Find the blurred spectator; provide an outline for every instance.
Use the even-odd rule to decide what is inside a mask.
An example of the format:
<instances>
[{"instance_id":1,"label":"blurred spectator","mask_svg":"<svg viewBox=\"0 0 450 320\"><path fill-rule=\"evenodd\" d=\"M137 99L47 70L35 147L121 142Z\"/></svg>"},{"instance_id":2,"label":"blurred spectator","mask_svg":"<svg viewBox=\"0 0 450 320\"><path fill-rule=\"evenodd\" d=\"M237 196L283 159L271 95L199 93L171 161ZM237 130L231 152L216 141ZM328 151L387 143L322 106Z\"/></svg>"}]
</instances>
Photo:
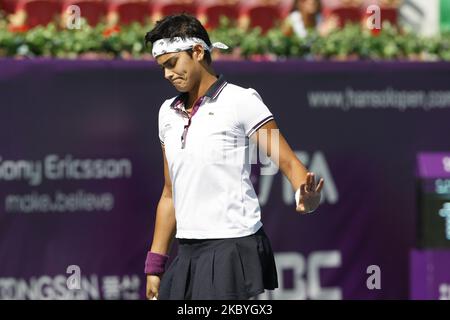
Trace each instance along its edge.
<instances>
[{"instance_id":1,"label":"blurred spectator","mask_svg":"<svg viewBox=\"0 0 450 320\"><path fill-rule=\"evenodd\" d=\"M280 0L278 5L280 9L281 13L281 17L285 20L290 13L293 7L293 4L295 0Z\"/></svg>"},{"instance_id":2,"label":"blurred spectator","mask_svg":"<svg viewBox=\"0 0 450 320\"><path fill-rule=\"evenodd\" d=\"M423 36L431 36L439 34L439 12L440 0L404 0L400 7L400 21L401 25ZM450 0L441 0L445 2Z\"/></svg>"},{"instance_id":3,"label":"blurred spectator","mask_svg":"<svg viewBox=\"0 0 450 320\"><path fill-rule=\"evenodd\" d=\"M321 4L319 0L295 0L290 13L283 24L283 29L284 33L289 35L294 33L301 38L306 37L309 30L317 30L321 35L325 35L336 28L338 25L338 20L336 16L330 15L324 20L321 14Z\"/></svg>"}]
</instances>

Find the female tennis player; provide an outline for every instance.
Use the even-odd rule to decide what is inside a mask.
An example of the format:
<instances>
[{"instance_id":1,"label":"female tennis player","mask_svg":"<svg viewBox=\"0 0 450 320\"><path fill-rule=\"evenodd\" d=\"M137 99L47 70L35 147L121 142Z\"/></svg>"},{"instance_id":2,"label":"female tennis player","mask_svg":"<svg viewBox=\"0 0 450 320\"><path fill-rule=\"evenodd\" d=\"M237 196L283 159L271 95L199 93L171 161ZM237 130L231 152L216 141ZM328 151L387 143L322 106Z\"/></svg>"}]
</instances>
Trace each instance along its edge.
<instances>
[{"instance_id":1,"label":"female tennis player","mask_svg":"<svg viewBox=\"0 0 450 320\"><path fill-rule=\"evenodd\" d=\"M249 145L254 145L265 152L289 180L295 192L296 211L303 214L312 212L319 206L324 179L316 183L314 173L307 171L279 132L272 114L254 89L241 87L227 82L223 75L217 76L211 65L211 50L228 48L222 43L212 44L206 31L197 19L189 15L181 14L167 17L157 22L154 28L146 34L145 41L152 44L152 54L163 70L164 76L181 94L164 101L159 111L159 136L162 148L165 182L157 208L153 240L145 262L145 272L147 276L147 298L187 300L200 299L250 299L261 293L278 287L277 272L270 243L262 227L260 206L250 179ZM166 265L174 237L178 242L178 253L166 270Z\"/></svg>"}]
</instances>

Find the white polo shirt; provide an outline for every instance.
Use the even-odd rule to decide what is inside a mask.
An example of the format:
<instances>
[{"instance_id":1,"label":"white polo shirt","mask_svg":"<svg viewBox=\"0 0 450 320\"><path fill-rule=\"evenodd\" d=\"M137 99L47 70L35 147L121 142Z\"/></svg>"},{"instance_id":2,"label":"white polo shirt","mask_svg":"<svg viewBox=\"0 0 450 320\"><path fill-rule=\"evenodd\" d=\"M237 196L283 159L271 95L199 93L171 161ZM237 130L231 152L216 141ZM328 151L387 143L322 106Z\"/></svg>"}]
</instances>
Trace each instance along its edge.
<instances>
[{"instance_id":1,"label":"white polo shirt","mask_svg":"<svg viewBox=\"0 0 450 320\"><path fill-rule=\"evenodd\" d=\"M248 89L226 82L222 74L201 99L197 110L191 118L191 122L186 132L185 126L189 121L189 116L184 108L184 102L189 94L183 93L164 102L159 110L159 138L164 146L171 180L176 219L176 238L204 239L240 237L253 234L262 226L259 202L250 179L251 159L249 155L249 137L264 124L273 119L273 115L253 88ZM182 144L183 132L185 137Z\"/></svg>"}]
</instances>

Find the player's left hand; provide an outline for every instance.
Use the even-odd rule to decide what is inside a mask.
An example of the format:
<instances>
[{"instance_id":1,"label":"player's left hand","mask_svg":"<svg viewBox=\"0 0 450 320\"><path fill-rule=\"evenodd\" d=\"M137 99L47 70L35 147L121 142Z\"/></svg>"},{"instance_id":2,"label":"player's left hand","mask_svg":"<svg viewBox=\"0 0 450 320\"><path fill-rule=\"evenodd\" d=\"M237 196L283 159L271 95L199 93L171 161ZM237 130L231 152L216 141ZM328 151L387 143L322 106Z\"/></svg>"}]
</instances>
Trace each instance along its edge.
<instances>
[{"instance_id":1,"label":"player's left hand","mask_svg":"<svg viewBox=\"0 0 450 320\"><path fill-rule=\"evenodd\" d=\"M314 173L308 171L307 175L306 182L300 186L300 200L295 210L303 214L309 213L315 210L319 205L321 198L321 191L323 187L324 183L323 177L316 185L315 177Z\"/></svg>"}]
</instances>

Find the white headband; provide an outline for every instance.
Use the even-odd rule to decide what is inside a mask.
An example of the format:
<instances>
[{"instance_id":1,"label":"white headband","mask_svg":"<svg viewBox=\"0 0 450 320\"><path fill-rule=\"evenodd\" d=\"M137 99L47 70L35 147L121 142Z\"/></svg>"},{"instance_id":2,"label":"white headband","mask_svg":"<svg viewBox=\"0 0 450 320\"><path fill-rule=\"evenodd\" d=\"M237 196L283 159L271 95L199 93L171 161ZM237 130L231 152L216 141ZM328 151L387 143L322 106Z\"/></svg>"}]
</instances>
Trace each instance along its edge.
<instances>
[{"instance_id":1,"label":"white headband","mask_svg":"<svg viewBox=\"0 0 450 320\"><path fill-rule=\"evenodd\" d=\"M216 42L209 46L202 39L194 37L188 38L175 37L173 38L166 38L160 39L154 42L152 49L152 54L154 58L162 54L178 52L190 49L194 46L193 45L199 44L207 51L211 52L213 48L228 49L228 46L220 42Z\"/></svg>"}]
</instances>

